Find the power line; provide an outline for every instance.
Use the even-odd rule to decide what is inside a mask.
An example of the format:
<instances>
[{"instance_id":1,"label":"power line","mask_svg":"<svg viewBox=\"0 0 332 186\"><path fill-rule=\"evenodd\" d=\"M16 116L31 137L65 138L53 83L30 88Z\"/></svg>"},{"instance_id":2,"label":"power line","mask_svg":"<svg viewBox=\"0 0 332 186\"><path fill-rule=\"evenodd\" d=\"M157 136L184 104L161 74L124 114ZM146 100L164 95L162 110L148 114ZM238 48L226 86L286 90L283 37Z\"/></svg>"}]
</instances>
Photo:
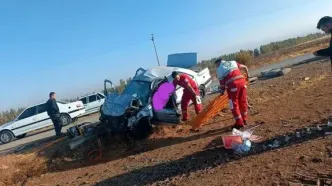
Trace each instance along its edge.
<instances>
[{"instance_id":1,"label":"power line","mask_svg":"<svg viewBox=\"0 0 332 186\"><path fill-rule=\"evenodd\" d=\"M163 39L179 35L188 34L188 33L203 29L207 28L216 27L227 24L237 21L246 20L253 17L261 15L265 15L272 14L276 12L296 7L300 6L298 5L299 4L292 6L285 6L279 9L273 9L276 11L270 10L272 9L268 10L262 12L250 14L244 16L238 17L234 19L227 21L221 22L217 24L210 24L210 26L206 25L204 25L198 26L187 31L182 32L178 32L162 36L162 34L158 36L158 39ZM121 48L126 48L134 45L140 43L147 42L147 39L138 39L122 44L120 44L109 49L108 52L114 51ZM303 3L300 5L301 6L311 3L313 1L308 1L305 3Z\"/></svg>"},{"instance_id":2,"label":"power line","mask_svg":"<svg viewBox=\"0 0 332 186\"><path fill-rule=\"evenodd\" d=\"M296 7L299 7L299 5L297 4L293 6L287 6L287 5L278 9L271 9L263 11L258 13L254 13L243 16L237 17L234 19L222 22L220 22L217 24L204 25L198 26L194 28L187 31L181 32L177 32L172 34L168 34L163 36L158 37L158 39L163 39L179 35L189 34L188 33L203 29L216 27L227 24L237 21L246 20L253 17L261 15L267 15L271 14L288 9ZM300 6L306 5L310 3L312 3L312 1L308 1L306 2L301 4ZM278 21L280 21L279 19Z\"/></svg>"},{"instance_id":3,"label":"power line","mask_svg":"<svg viewBox=\"0 0 332 186\"><path fill-rule=\"evenodd\" d=\"M296 4L298 5L290 6L286 6L279 9L273 9L276 11L267 10L259 13L255 13L244 16L238 17L234 19L227 21L221 22L217 24L211 24L212 26L203 25L189 30L189 31L173 33L174 34L169 34L162 36L158 36L158 39L163 39L179 35L181 35L185 34L206 28L216 27L218 26L228 24L237 21L245 20L255 16L262 15L266 15L270 14L287 9L292 8L300 5ZM147 38L143 39L139 39L135 40L122 44L120 44L111 48L107 50L107 52L111 52L122 48L126 48L132 46L133 46L139 43L148 42ZM101 53L97 54L96 53L92 55L89 55L92 57L85 57L88 58L92 58L98 55L102 55ZM155 51L158 63L160 66L159 60L156 49L155 47ZM302 6L310 3L313 1L308 1L305 3L303 3L299 6ZM155 39L153 37L153 43Z\"/></svg>"}]
</instances>

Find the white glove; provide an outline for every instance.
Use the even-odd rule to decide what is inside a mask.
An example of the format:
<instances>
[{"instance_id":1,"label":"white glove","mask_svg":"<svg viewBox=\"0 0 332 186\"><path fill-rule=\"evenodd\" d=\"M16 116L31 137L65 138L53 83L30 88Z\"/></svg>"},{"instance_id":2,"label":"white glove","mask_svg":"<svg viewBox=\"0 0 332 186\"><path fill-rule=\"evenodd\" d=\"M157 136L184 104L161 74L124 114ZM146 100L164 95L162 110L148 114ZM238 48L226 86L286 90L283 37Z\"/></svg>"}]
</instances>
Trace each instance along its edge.
<instances>
[{"instance_id":1,"label":"white glove","mask_svg":"<svg viewBox=\"0 0 332 186\"><path fill-rule=\"evenodd\" d=\"M196 102L197 104L201 104L201 100L200 96L196 96Z\"/></svg>"}]
</instances>

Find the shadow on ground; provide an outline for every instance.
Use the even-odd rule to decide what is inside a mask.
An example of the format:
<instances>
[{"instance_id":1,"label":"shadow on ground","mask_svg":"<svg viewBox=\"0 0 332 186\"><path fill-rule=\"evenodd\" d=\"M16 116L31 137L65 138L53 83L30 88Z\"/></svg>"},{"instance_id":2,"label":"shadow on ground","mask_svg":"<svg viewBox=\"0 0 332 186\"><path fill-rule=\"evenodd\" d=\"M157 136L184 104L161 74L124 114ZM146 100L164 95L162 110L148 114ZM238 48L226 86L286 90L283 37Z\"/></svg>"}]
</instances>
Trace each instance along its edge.
<instances>
[{"instance_id":1,"label":"shadow on ground","mask_svg":"<svg viewBox=\"0 0 332 186\"><path fill-rule=\"evenodd\" d=\"M142 153L169 146L188 142L215 136L219 136L225 132L230 131L228 127L212 130L206 132L197 134L193 134L187 137L179 137L150 139L137 142L133 147L123 142L114 141L109 144L104 143L103 148L103 156L101 160L97 161L88 161L86 155L83 161L82 159L59 165L60 166L55 166L51 164L49 166L49 172L55 172L64 171L74 169L86 167L108 162L116 160L121 158L125 158L129 156ZM52 155L51 159L55 159L58 155L63 157L64 153L60 149ZM87 154L91 149L86 149L84 153ZM93 147L97 147L96 140L95 138L93 142L96 145Z\"/></svg>"},{"instance_id":2,"label":"shadow on ground","mask_svg":"<svg viewBox=\"0 0 332 186\"><path fill-rule=\"evenodd\" d=\"M253 145L250 153L239 155L234 153L233 150L227 150L221 146L221 141L219 137L211 142L204 151L198 152L175 161L164 163L135 170L105 180L98 183L98 185L135 185L133 184L144 185L151 184L157 182L166 183L171 178L177 176L188 175L192 172L208 170L245 157L258 154L272 150L294 145L318 138L323 137L328 128L322 127L320 131L316 125L311 127L300 129L292 133L289 133L275 137Z\"/></svg>"}]
</instances>

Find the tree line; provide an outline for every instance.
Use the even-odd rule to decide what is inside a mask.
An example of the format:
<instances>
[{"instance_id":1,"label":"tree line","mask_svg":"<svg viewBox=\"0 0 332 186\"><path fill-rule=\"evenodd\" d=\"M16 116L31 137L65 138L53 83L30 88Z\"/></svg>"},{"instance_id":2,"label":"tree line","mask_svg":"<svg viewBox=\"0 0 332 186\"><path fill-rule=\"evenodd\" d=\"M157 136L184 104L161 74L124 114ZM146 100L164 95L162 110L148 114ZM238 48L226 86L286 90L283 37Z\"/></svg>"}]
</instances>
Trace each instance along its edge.
<instances>
[{"instance_id":1,"label":"tree line","mask_svg":"<svg viewBox=\"0 0 332 186\"><path fill-rule=\"evenodd\" d=\"M249 62L251 58L258 57L262 55L265 55L269 53L277 51L281 49L285 49L291 47L304 43L317 39L324 37L327 34L319 33L315 33L313 34L309 34L305 36L301 37L292 38L281 41L273 42L266 44L252 50L241 50L237 52L222 55L218 57L213 58L209 60L204 60L200 62L197 66L201 68L205 68L208 67L212 72L215 68L214 63L214 61L220 58L227 61L231 60L235 60L240 62L244 64L244 63Z\"/></svg>"},{"instance_id":2,"label":"tree line","mask_svg":"<svg viewBox=\"0 0 332 186\"><path fill-rule=\"evenodd\" d=\"M20 108L18 109L12 109L5 111L0 112L0 125L9 122L7 121L11 121L15 119L24 109L25 108Z\"/></svg>"}]
</instances>

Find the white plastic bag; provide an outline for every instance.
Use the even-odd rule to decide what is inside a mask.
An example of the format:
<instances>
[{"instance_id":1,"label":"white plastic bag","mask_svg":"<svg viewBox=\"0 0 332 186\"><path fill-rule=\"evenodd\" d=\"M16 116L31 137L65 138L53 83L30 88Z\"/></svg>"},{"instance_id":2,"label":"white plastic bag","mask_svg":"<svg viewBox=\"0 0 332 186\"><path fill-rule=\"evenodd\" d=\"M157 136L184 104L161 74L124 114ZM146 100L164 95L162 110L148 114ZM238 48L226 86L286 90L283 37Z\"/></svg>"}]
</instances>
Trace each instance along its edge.
<instances>
[{"instance_id":1,"label":"white plastic bag","mask_svg":"<svg viewBox=\"0 0 332 186\"><path fill-rule=\"evenodd\" d=\"M233 129L232 131L232 135L236 136L240 136L242 138L243 142L242 144L232 144L232 149L235 150L236 153L246 153L250 151L251 147L251 141L255 142L260 140L260 137L255 135L253 135L254 129L257 127L253 127L253 128L243 131L243 132L236 129Z\"/></svg>"},{"instance_id":2,"label":"white plastic bag","mask_svg":"<svg viewBox=\"0 0 332 186\"><path fill-rule=\"evenodd\" d=\"M238 130L234 128L232 132L232 134L237 136L241 136L242 139L245 140L247 139L254 142L257 141L261 140L260 139L260 137L256 135L253 135L253 133L255 129L258 126L251 128L244 131L243 132Z\"/></svg>"}]
</instances>

